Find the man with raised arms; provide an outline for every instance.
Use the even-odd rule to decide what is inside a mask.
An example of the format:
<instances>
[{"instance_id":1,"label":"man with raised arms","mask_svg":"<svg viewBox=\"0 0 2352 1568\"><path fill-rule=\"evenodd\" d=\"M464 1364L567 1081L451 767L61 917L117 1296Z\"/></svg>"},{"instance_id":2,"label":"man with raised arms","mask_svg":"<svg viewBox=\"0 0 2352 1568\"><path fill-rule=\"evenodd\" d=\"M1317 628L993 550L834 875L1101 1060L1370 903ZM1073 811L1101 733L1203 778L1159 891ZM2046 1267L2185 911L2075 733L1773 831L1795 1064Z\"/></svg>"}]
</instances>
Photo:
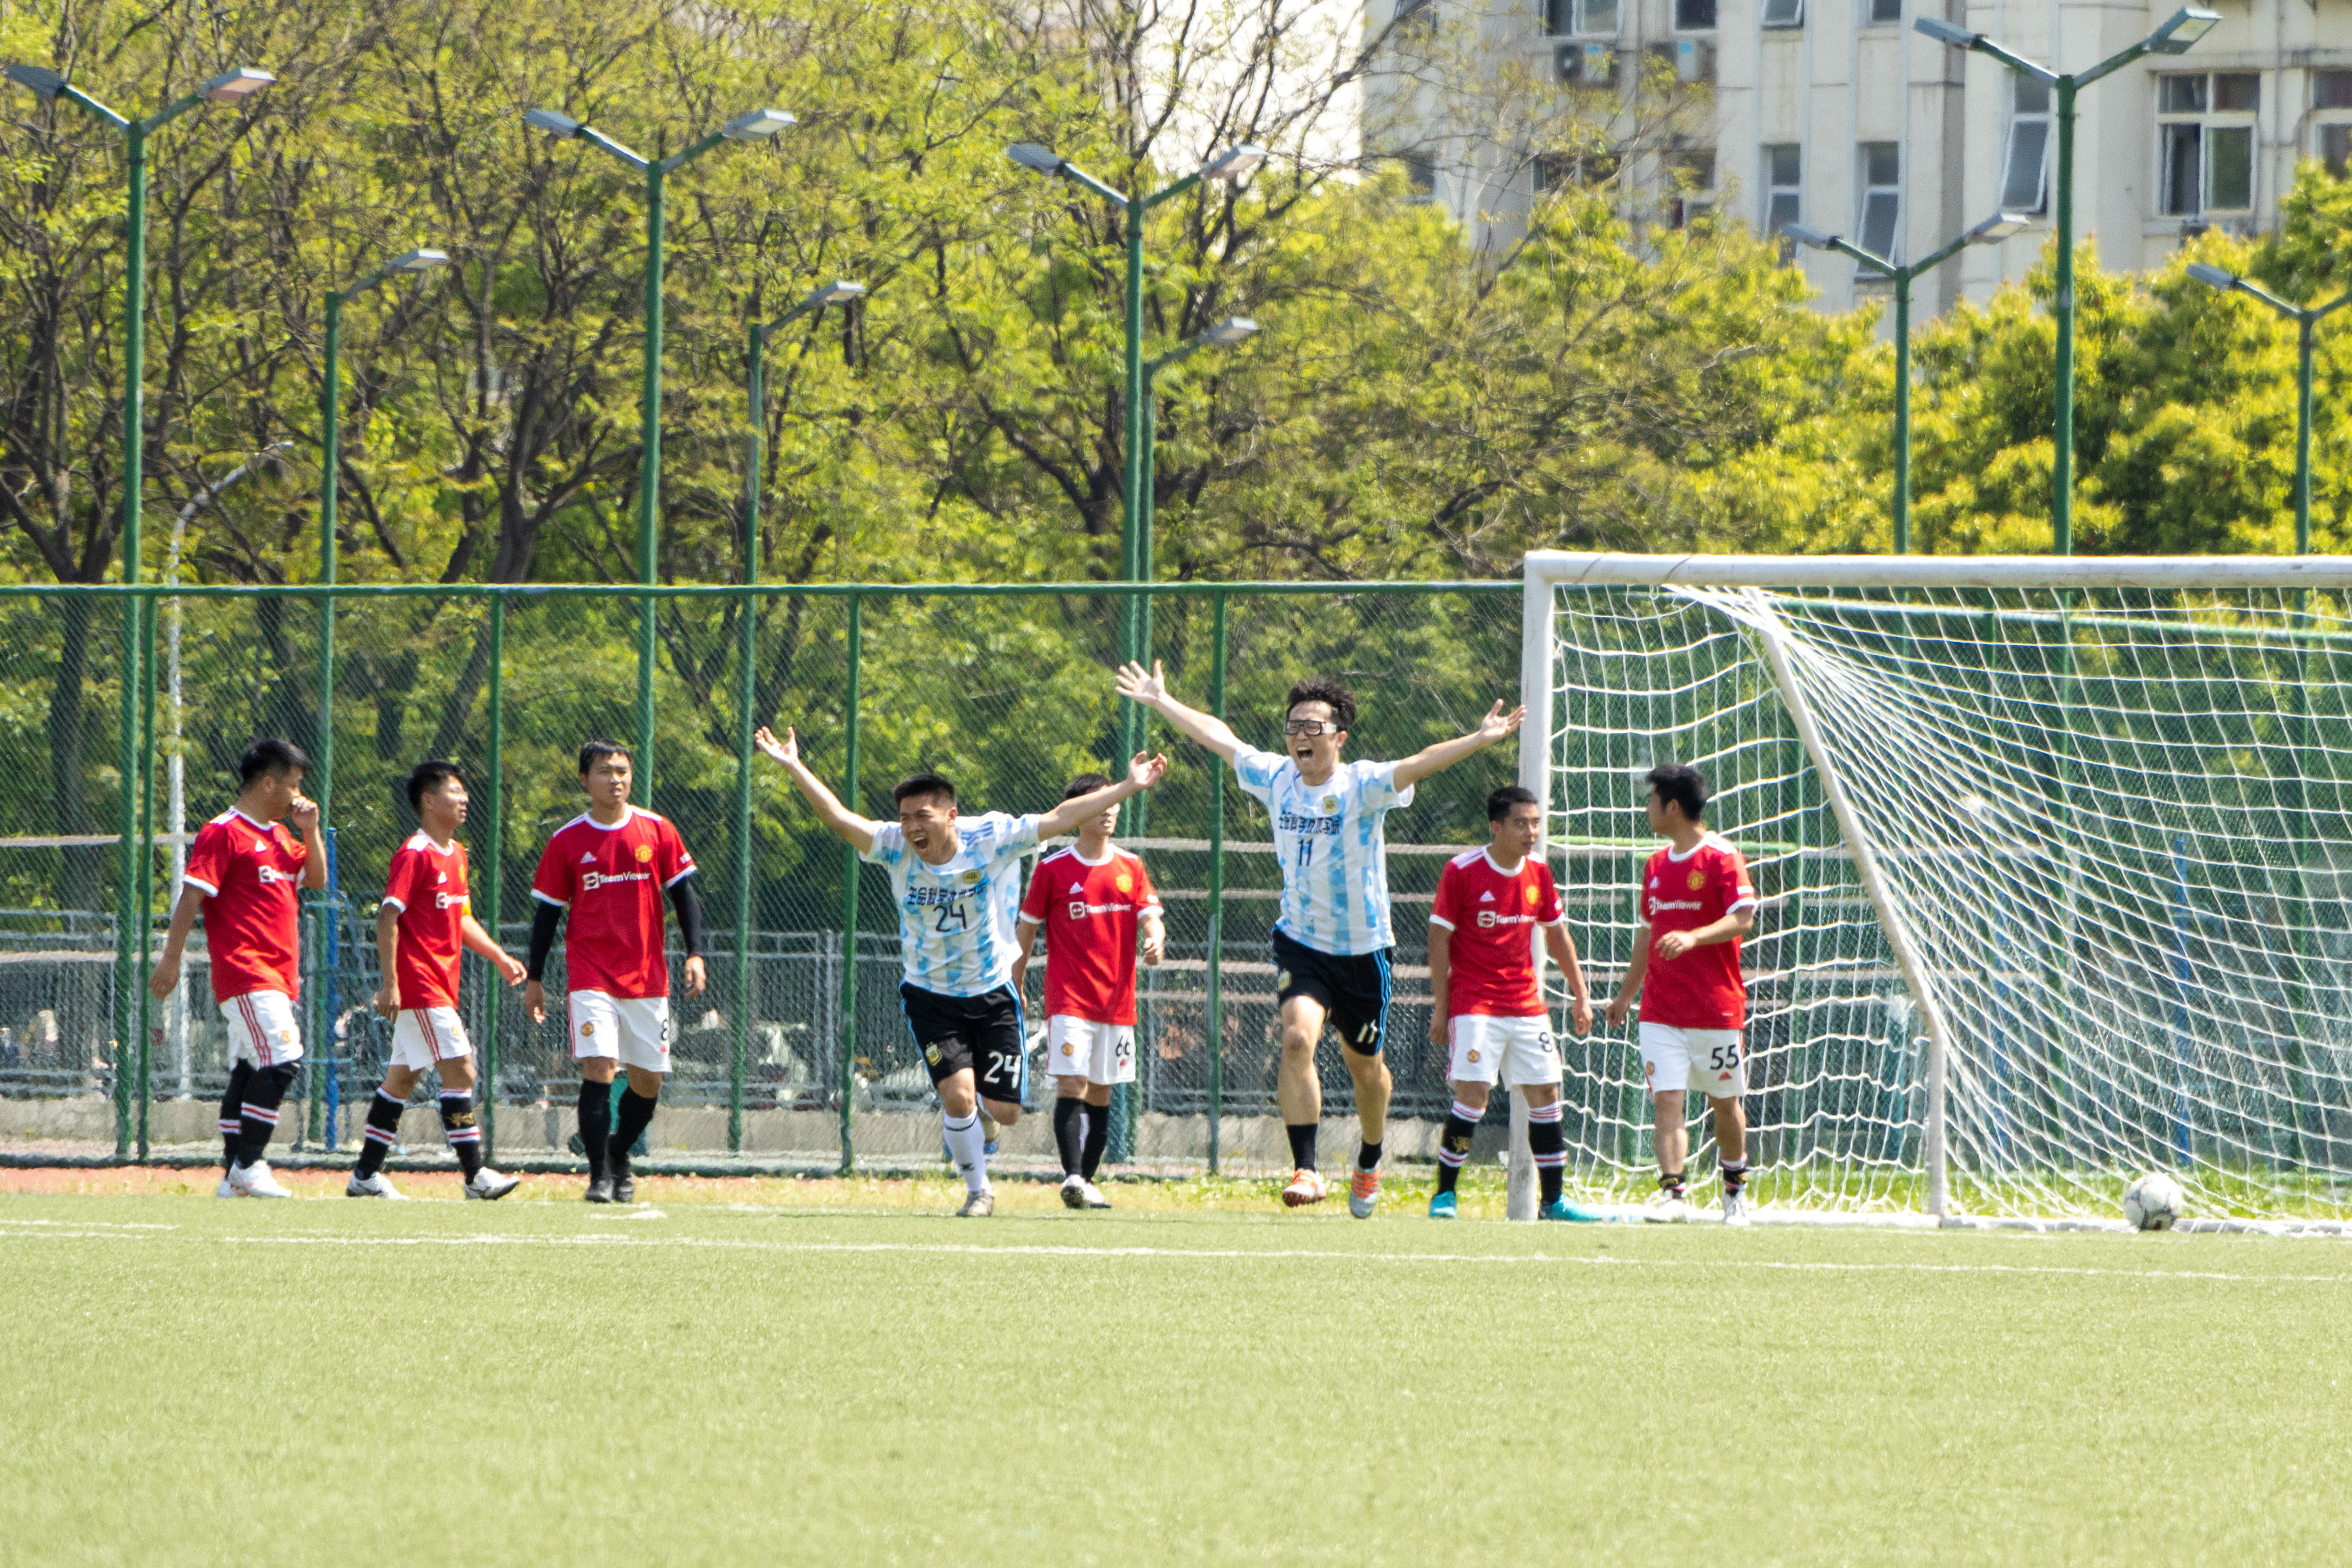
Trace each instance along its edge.
<instances>
[{"instance_id":1,"label":"man with raised arms","mask_svg":"<svg viewBox=\"0 0 2352 1568\"><path fill-rule=\"evenodd\" d=\"M780 741L765 727L756 736L762 751L783 767L826 829L890 873L902 936L902 1000L909 1027L940 1100L946 1145L968 1187L960 1218L992 1215L982 1110L1002 1125L1017 1123L1023 1109L1027 1046L1018 992L1012 985L1021 858L1043 841L1071 831L1160 779L1167 759L1137 752L1125 779L1066 800L1050 813L1017 817L992 811L963 819L953 784L935 772L916 772L894 787L898 821L881 824L851 812L802 761L793 729Z\"/></svg>"},{"instance_id":2,"label":"man with raised arms","mask_svg":"<svg viewBox=\"0 0 2352 1568\"><path fill-rule=\"evenodd\" d=\"M1310 676L1292 687L1286 701L1286 755L1249 747L1223 721L1183 705L1167 694L1162 670L1130 663L1118 673L1118 695L1157 711L1175 728L1231 763L1243 789L1267 807L1282 881L1280 912L1272 935L1283 1033L1278 1093L1296 1171L1282 1197L1292 1207L1321 1201L1328 1191L1315 1162L1322 1097L1313 1055L1327 1021L1338 1029L1354 1085L1362 1142L1350 1171L1350 1213L1369 1218L1377 1206L1386 1111L1393 1082L1381 1055L1391 995L1392 936L1383 823L1389 810L1412 803L1415 784L1517 731L1526 715L1496 704L1476 729L1394 762L1341 761L1341 752L1357 716L1356 699L1337 678Z\"/></svg>"}]
</instances>

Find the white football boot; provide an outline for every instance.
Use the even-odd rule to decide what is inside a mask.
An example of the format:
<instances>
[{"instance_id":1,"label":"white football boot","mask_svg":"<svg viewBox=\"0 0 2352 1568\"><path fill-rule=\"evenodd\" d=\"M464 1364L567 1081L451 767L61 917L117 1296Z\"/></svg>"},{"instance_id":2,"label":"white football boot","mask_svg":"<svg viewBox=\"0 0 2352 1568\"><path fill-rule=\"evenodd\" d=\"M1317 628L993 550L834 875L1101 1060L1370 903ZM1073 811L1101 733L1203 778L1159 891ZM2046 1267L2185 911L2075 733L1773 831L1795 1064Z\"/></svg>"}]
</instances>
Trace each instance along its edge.
<instances>
[{"instance_id":1,"label":"white football boot","mask_svg":"<svg viewBox=\"0 0 2352 1568\"><path fill-rule=\"evenodd\" d=\"M1723 1192L1721 1199L1724 1224L1735 1227L1745 1227L1750 1224L1750 1207L1744 1191L1727 1190Z\"/></svg>"},{"instance_id":2,"label":"white football boot","mask_svg":"<svg viewBox=\"0 0 2352 1568\"><path fill-rule=\"evenodd\" d=\"M1084 1207L1088 1209L1109 1209L1112 1206L1110 1201L1097 1185L1082 1176L1080 1180Z\"/></svg>"},{"instance_id":3,"label":"white football boot","mask_svg":"<svg viewBox=\"0 0 2352 1568\"><path fill-rule=\"evenodd\" d=\"M1086 1207L1088 1185L1082 1175L1073 1173L1066 1176L1059 1187L1061 1200L1066 1207L1075 1210Z\"/></svg>"},{"instance_id":4,"label":"white football boot","mask_svg":"<svg viewBox=\"0 0 2352 1568\"><path fill-rule=\"evenodd\" d=\"M406 1196L399 1192L380 1171L363 1177L354 1173L347 1182L346 1196L352 1197L406 1201Z\"/></svg>"},{"instance_id":5,"label":"white football boot","mask_svg":"<svg viewBox=\"0 0 2352 1568\"><path fill-rule=\"evenodd\" d=\"M289 1198L294 1195L276 1180L266 1161L257 1161L249 1166L240 1165L232 1169L226 1181L234 1195L240 1197Z\"/></svg>"},{"instance_id":6,"label":"white football boot","mask_svg":"<svg viewBox=\"0 0 2352 1568\"><path fill-rule=\"evenodd\" d=\"M495 1201L509 1194L520 1186L520 1178L501 1174L485 1165L464 1184L464 1195L467 1199Z\"/></svg>"}]
</instances>

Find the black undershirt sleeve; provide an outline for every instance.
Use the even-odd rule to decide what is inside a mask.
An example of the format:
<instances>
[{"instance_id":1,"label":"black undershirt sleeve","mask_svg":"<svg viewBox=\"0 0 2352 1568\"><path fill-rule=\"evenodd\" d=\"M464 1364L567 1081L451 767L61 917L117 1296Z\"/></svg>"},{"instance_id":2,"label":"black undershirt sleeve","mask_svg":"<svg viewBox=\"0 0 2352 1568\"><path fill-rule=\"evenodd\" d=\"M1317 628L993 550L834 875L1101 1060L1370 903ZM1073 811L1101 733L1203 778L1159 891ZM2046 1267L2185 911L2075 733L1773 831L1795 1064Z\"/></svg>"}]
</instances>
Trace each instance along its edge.
<instances>
[{"instance_id":1,"label":"black undershirt sleeve","mask_svg":"<svg viewBox=\"0 0 2352 1568\"><path fill-rule=\"evenodd\" d=\"M542 981L544 968L553 945L558 927L565 912L563 907L542 900L535 900L535 912L526 964L528 979Z\"/></svg>"},{"instance_id":2,"label":"black undershirt sleeve","mask_svg":"<svg viewBox=\"0 0 2352 1568\"><path fill-rule=\"evenodd\" d=\"M702 915L693 876L681 878L671 885L670 893L687 956L701 956L705 946Z\"/></svg>"}]
</instances>

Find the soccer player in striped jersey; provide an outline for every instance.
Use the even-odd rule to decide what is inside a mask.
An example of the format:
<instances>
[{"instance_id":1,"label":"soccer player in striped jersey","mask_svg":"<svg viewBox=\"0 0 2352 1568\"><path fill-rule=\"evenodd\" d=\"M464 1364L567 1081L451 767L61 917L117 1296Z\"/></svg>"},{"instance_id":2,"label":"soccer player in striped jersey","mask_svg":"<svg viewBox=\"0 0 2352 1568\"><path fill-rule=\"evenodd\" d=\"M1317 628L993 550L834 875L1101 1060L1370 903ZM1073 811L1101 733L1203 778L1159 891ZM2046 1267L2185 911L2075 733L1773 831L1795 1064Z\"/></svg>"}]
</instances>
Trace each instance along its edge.
<instances>
[{"instance_id":1,"label":"soccer player in striped jersey","mask_svg":"<svg viewBox=\"0 0 2352 1568\"><path fill-rule=\"evenodd\" d=\"M420 829L393 855L377 924L377 950L383 977L373 1003L380 1016L394 1020L391 1062L370 1106L360 1155L345 1189L348 1197L397 1199L404 1197L382 1173L383 1161L397 1137L399 1119L419 1076L436 1068L440 1078L439 1111L445 1134L463 1170L466 1198L497 1200L515 1189L519 1181L484 1166L473 1093L475 1079L467 1034L457 1009L461 951L469 949L489 962L509 987L523 982L526 966L502 949L470 913L467 853L457 837L467 816L468 796L457 767L433 759L415 766L405 785Z\"/></svg>"},{"instance_id":2,"label":"soccer player in striped jersey","mask_svg":"<svg viewBox=\"0 0 2352 1568\"><path fill-rule=\"evenodd\" d=\"M537 905L527 961L526 1008L535 1023L546 1019L543 976L559 925L569 919L566 946L568 1035L583 1078L577 1107L579 1133L591 1169L585 1201L631 1204L635 1194L628 1151L650 1124L670 1061L669 979L663 902L666 894L675 908L685 951L683 976L688 996L701 994L707 983L702 919L694 880L697 868L676 827L666 819L629 804L633 758L626 749L608 740L591 740L581 747L578 770L590 809L551 836L531 885ZM616 1113L611 1103L612 1083L623 1069L627 1080Z\"/></svg>"},{"instance_id":3,"label":"soccer player in striped jersey","mask_svg":"<svg viewBox=\"0 0 2352 1568\"><path fill-rule=\"evenodd\" d=\"M1135 1081L1136 970L1139 945L1144 965L1157 967L1165 953L1163 911L1142 860L1111 842L1119 810L1116 806L1079 824L1076 844L1040 860L1021 908L1011 985L1021 996L1035 937L1042 928L1048 936L1045 981L1048 1063L1055 1078L1055 1135L1065 1175L1060 1196L1070 1208L1108 1208L1110 1204L1094 1182L1107 1146L1112 1087ZM1074 779L1065 790L1066 800L1096 793L1112 782L1099 772Z\"/></svg>"},{"instance_id":4,"label":"soccer player in striped jersey","mask_svg":"<svg viewBox=\"0 0 2352 1568\"><path fill-rule=\"evenodd\" d=\"M988 812L963 819L952 783L934 772L919 772L896 785L897 823L869 821L848 810L801 759L796 735L790 727L781 742L764 727L756 737L763 752L782 765L826 829L889 873L903 939L901 996L908 1024L940 1099L947 1147L968 1187L960 1218L993 1214L982 1110L1003 1126L1017 1122L1023 1110L1027 1047L1018 991L1012 985L1021 858L1043 841L1070 831L1160 779L1167 758L1137 753L1124 780L1068 800L1043 816Z\"/></svg>"},{"instance_id":5,"label":"soccer player in striped jersey","mask_svg":"<svg viewBox=\"0 0 2352 1568\"><path fill-rule=\"evenodd\" d=\"M1328 1193L1316 1163L1321 1093L1313 1054L1328 1021L1339 1030L1354 1085L1362 1141L1350 1171L1350 1213L1368 1219L1377 1207L1386 1112L1393 1082L1381 1054L1391 996L1392 936L1383 824L1388 811L1412 803L1416 783L1517 732L1525 718L1524 707L1508 713L1499 700L1476 729L1393 762L1342 761L1341 753L1358 714L1354 695L1334 677L1308 677L1292 687L1286 701L1285 754L1249 747L1223 720L1191 708L1168 695L1161 669L1130 663L1118 674L1118 694L1160 713L1178 730L1232 763L1242 789L1267 807L1282 881L1280 912L1272 935L1283 1033L1278 1093L1296 1170L1281 1197L1291 1207L1318 1202Z\"/></svg>"},{"instance_id":6,"label":"soccer player in striped jersey","mask_svg":"<svg viewBox=\"0 0 2352 1568\"><path fill-rule=\"evenodd\" d=\"M1622 1025L1638 997L1640 1003L1639 1044L1654 1113L1654 1140L1660 1168L1655 1203L1671 1218L1686 1217L1687 1094L1702 1094L1713 1109L1725 1223L1748 1224L1744 1042L1746 996L1739 941L1752 927L1759 902L1742 855L1729 842L1703 826L1708 789L1702 773L1687 765L1660 765L1648 774L1647 821L1669 844L1654 854L1643 873L1641 933L1623 979L1605 1015L1612 1028Z\"/></svg>"},{"instance_id":7,"label":"soccer player in striped jersey","mask_svg":"<svg viewBox=\"0 0 2352 1568\"><path fill-rule=\"evenodd\" d=\"M303 1050L293 1007L299 993L299 885L316 890L327 885L317 805L299 792L310 761L299 748L281 738L256 740L238 760L240 790L234 807L202 828L193 843L163 952L148 983L154 998L166 999L178 983L184 945L200 913L205 925L211 984L232 1044L232 1065L219 1119L226 1168L216 1197L290 1197L263 1159Z\"/></svg>"},{"instance_id":8,"label":"soccer player in striped jersey","mask_svg":"<svg viewBox=\"0 0 2352 1568\"><path fill-rule=\"evenodd\" d=\"M1540 1182L1543 1220L1585 1218L1562 1197L1565 1159L1560 1085L1562 1068L1537 976L1530 934L1538 931L1571 991L1570 1019L1578 1035L1589 1032L1594 1013L1575 946L1567 931L1554 878L1540 853L1542 810L1536 796L1525 788L1507 785L1487 797L1490 843L1450 860L1443 871L1431 914L1428 949L1433 1000L1431 1038L1446 1055L1454 1102L1441 1139L1438 1182L1428 1216L1440 1220L1457 1217L1456 1182L1497 1079L1524 1092L1529 1115L1529 1144Z\"/></svg>"}]
</instances>

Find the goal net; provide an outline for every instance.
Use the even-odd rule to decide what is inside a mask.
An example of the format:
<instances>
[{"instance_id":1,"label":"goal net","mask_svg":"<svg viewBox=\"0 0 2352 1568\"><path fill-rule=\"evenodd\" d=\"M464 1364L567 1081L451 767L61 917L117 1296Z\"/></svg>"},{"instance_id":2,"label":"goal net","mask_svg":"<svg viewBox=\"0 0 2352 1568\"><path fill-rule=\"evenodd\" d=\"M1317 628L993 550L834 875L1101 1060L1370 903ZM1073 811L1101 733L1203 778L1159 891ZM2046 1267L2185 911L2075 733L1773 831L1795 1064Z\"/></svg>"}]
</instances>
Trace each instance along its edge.
<instances>
[{"instance_id":1,"label":"goal net","mask_svg":"<svg viewBox=\"0 0 2352 1568\"><path fill-rule=\"evenodd\" d=\"M2132 1174L2173 1171L2199 1217L2339 1222L2352 1213L2352 882L2349 564L2341 560L1723 558L1538 554L1528 558L1523 681L1542 742L1523 747L1523 779L1548 801L1549 846L1597 1001L1612 991L1636 939L1636 873L1657 843L1643 820L1641 775L1658 761L1696 764L1713 789L1707 821L1747 854L1763 904L1743 952L1750 998L1748 1112L1758 1197L1797 1208L2006 1217L2113 1217ZM1603 1028L1568 1043L1568 1123L1575 1172L1585 1187L1639 1197L1654 1169L1634 1031ZM1712 1179L1703 1106L1693 1106L1693 1175Z\"/></svg>"}]
</instances>

